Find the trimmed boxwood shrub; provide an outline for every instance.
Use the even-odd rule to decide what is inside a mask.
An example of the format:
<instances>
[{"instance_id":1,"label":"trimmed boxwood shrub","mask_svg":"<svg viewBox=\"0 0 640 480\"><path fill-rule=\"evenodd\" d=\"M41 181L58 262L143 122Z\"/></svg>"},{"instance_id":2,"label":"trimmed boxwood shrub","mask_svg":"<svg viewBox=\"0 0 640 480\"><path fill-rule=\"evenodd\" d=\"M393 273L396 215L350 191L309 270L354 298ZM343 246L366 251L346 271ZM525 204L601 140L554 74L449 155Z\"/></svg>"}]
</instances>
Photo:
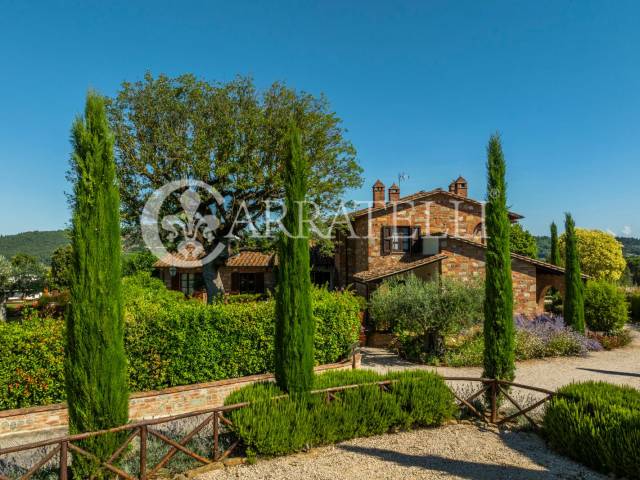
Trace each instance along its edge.
<instances>
[{"instance_id":1,"label":"trimmed boxwood shrub","mask_svg":"<svg viewBox=\"0 0 640 480\"><path fill-rule=\"evenodd\" d=\"M640 392L630 387L613 385L603 382L586 382L566 386L560 389L557 396L548 404L544 419L544 432L552 448L601 472L612 473L632 479L640 479Z\"/></svg>"},{"instance_id":2,"label":"trimmed boxwood shrub","mask_svg":"<svg viewBox=\"0 0 640 480\"><path fill-rule=\"evenodd\" d=\"M184 300L182 293L167 290L162 282L144 273L124 280L125 346L128 359L130 391L145 391L273 371L274 300L239 303L207 305L195 300ZM51 319L34 321L0 323L0 409L17 408L61 402L64 398L63 360L64 356L64 321ZM315 346L315 363L320 364L335 362L346 356L360 333L359 301L351 292L330 292L325 289L314 288L312 294L313 311L316 323Z\"/></svg>"},{"instance_id":3,"label":"trimmed boxwood shrub","mask_svg":"<svg viewBox=\"0 0 640 480\"><path fill-rule=\"evenodd\" d=\"M226 401L227 405L248 401L253 402L248 406L229 413L235 430L250 452L268 456L281 455L316 446L329 444L357 437L386 433L393 428L404 428L436 426L453 417L456 409L453 395L441 377L431 372L419 371L409 371L382 376L370 371L345 371L316 375L314 382L314 390L353 384L365 384L364 386L335 393L333 401L327 402L324 394L309 394L282 397L283 393L272 383L251 385L231 394ZM375 385L365 385L387 379L397 380L387 393Z\"/></svg>"},{"instance_id":4,"label":"trimmed boxwood shrub","mask_svg":"<svg viewBox=\"0 0 640 480\"><path fill-rule=\"evenodd\" d=\"M590 330L599 331L610 333L618 331L623 328L628 319L628 307L624 292L618 286L605 281L589 281L585 289L584 294L585 322Z\"/></svg>"}]
</instances>

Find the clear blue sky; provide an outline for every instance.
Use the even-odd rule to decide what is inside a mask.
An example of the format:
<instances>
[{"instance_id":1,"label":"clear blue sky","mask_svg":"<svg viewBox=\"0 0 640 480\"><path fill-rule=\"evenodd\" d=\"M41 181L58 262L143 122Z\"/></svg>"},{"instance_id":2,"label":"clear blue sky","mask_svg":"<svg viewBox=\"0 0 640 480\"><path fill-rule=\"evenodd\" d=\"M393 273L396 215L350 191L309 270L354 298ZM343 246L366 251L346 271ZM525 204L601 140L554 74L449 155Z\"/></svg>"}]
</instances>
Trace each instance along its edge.
<instances>
[{"instance_id":1,"label":"clear blue sky","mask_svg":"<svg viewBox=\"0 0 640 480\"><path fill-rule=\"evenodd\" d=\"M238 74L252 75L261 88L279 79L298 89L326 94L345 125L365 171L365 186L347 197L369 199L371 186L377 177L388 185L403 171L411 178L401 184L402 193L445 186L461 173L469 180L471 196L483 199L485 145L491 132L501 131L507 162L512 209L525 215L524 225L538 235L545 233L551 220L562 221L563 212L571 211L580 226L640 236L640 28L640 2L628 1L384 1L249 2L83 1L0 1L0 160L2 184L0 191L0 234L65 227L69 217L64 191L70 189L64 178L69 154L69 127L75 115L81 111L88 87L113 96L122 81L140 79L146 71L174 75L190 72L209 80L227 80Z\"/></svg>"}]
</instances>

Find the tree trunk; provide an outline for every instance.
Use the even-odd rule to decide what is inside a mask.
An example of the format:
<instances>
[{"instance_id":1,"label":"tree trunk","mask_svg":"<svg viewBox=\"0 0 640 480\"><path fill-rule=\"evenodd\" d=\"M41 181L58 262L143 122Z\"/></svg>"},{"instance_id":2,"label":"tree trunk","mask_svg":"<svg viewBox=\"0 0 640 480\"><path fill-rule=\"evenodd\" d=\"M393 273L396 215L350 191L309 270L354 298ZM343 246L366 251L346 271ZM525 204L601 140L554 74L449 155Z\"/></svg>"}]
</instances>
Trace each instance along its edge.
<instances>
[{"instance_id":1,"label":"tree trunk","mask_svg":"<svg viewBox=\"0 0 640 480\"><path fill-rule=\"evenodd\" d=\"M423 351L428 354L435 356L439 358L443 357L445 352L444 343L443 337L437 332L429 332L424 336L423 341Z\"/></svg>"},{"instance_id":2,"label":"tree trunk","mask_svg":"<svg viewBox=\"0 0 640 480\"><path fill-rule=\"evenodd\" d=\"M224 295L224 287L220 277L219 268L220 265L214 261L211 261L203 266L203 278L207 295L207 303L209 304L213 303L214 298Z\"/></svg>"}]
</instances>

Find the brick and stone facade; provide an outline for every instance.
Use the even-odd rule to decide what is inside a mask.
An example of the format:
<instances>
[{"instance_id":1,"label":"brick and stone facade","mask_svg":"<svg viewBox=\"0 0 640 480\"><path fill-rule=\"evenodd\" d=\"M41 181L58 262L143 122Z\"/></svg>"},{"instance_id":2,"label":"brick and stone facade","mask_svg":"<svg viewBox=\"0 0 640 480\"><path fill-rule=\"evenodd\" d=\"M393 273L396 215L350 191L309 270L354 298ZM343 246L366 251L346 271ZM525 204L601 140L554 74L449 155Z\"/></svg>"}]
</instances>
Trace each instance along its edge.
<instances>
[{"instance_id":1,"label":"brick and stone facade","mask_svg":"<svg viewBox=\"0 0 640 480\"><path fill-rule=\"evenodd\" d=\"M355 235L342 233L338 236L335 257L338 286L353 285L359 294L368 296L382 278L410 270L426 280L435 279L438 275L455 278L465 281L485 277L484 204L468 197L468 183L462 176L450 183L448 191L440 189L420 192L401 198L398 186L393 184L389 194L389 200L383 203L385 186L378 180L374 186L372 207L352 213L351 226ZM562 283L562 269L544 262L513 254L512 267L515 312L529 316L542 312L544 307L544 295L551 286L559 288ZM388 229L406 227L402 232L410 232L417 247L398 251L388 248ZM437 246L437 251L425 254L420 242L426 237L431 237ZM420 260L426 255L434 256L435 261L426 265ZM514 213L509 213L512 223L523 217Z\"/></svg>"}]
</instances>

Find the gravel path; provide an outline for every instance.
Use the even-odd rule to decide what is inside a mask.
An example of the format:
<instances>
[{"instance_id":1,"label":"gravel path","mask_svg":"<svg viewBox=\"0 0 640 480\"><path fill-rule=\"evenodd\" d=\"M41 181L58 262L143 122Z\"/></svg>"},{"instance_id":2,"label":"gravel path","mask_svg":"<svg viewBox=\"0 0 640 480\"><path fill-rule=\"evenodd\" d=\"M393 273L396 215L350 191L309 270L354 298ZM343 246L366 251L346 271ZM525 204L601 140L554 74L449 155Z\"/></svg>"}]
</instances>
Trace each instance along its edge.
<instances>
[{"instance_id":1,"label":"gravel path","mask_svg":"<svg viewBox=\"0 0 640 480\"><path fill-rule=\"evenodd\" d=\"M429 429L356 439L333 446L314 449L309 452L267 460L260 460L256 465L235 467L210 472L197 477L201 480L248 479L310 479L314 480L357 479L439 479L443 478L484 480L509 479L535 480L550 479L603 479L607 478L550 451L538 435L519 431L499 430L494 427L463 424L454 424L435 429ZM640 332L632 331L633 341L629 346L617 350L591 353L586 357L570 357L521 362L517 365L516 382L553 389L574 381L600 380L633 386L640 389ZM426 367L404 361L384 349L363 349L363 367L382 372L412 368L421 368L435 371L444 376L481 376L481 368Z\"/></svg>"},{"instance_id":2,"label":"gravel path","mask_svg":"<svg viewBox=\"0 0 640 480\"><path fill-rule=\"evenodd\" d=\"M610 351L592 352L586 357L564 357L525 361L517 363L515 382L556 390L560 386L576 381L598 380L627 385L640 389L640 334L637 330L632 330L632 343L628 346ZM483 368L432 367L414 364L400 359L395 355L383 349L364 348L362 366L383 373L390 370L400 370L410 368L418 368L432 370L444 376L465 376L480 377Z\"/></svg>"},{"instance_id":3,"label":"gravel path","mask_svg":"<svg viewBox=\"0 0 640 480\"><path fill-rule=\"evenodd\" d=\"M246 465L209 472L200 476L198 480L244 479L248 480L267 479L308 479L312 480L361 479L469 479L480 480L607 479L584 467L551 452L537 435L531 433L500 431L492 427L482 428L473 425L456 424L434 429L429 429L356 439L333 446L314 449L309 452L268 460L262 460L254 465Z\"/></svg>"}]
</instances>

